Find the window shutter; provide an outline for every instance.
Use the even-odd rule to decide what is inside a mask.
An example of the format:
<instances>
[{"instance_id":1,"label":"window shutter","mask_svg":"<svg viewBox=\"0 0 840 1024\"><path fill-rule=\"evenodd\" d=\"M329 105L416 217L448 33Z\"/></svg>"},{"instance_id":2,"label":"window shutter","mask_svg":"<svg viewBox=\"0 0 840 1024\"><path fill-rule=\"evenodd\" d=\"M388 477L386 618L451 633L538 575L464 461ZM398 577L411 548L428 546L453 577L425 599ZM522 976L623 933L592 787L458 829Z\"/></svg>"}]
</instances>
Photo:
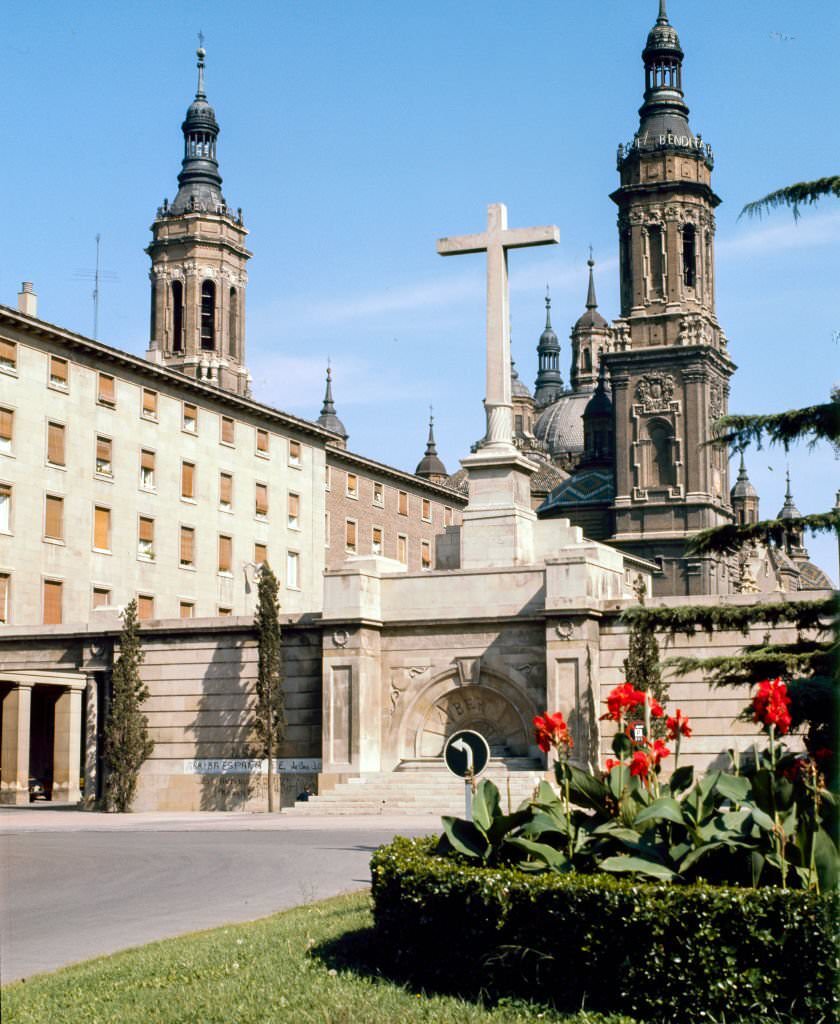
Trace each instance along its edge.
<instances>
[{"instance_id":1,"label":"window shutter","mask_svg":"<svg viewBox=\"0 0 840 1024\"><path fill-rule=\"evenodd\" d=\"M54 465L65 466L65 428L62 424L48 423L48 450L47 457L49 462Z\"/></svg>"},{"instance_id":2,"label":"window shutter","mask_svg":"<svg viewBox=\"0 0 840 1024\"><path fill-rule=\"evenodd\" d=\"M16 343L4 339L0 339L0 363L16 368Z\"/></svg>"},{"instance_id":3,"label":"window shutter","mask_svg":"<svg viewBox=\"0 0 840 1024\"><path fill-rule=\"evenodd\" d=\"M346 546L351 549L355 549L356 545L356 523L348 520L346 523Z\"/></svg>"},{"instance_id":4,"label":"window shutter","mask_svg":"<svg viewBox=\"0 0 840 1024\"><path fill-rule=\"evenodd\" d=\"M220 535L219 540L219 564L218 566L219 572L230 572L232 561L232 537Z\"/></svg>"},{"instance_id":5,"label":"window shutter","mask_svg":"<svg viewBox=\"0 0 840 1024\"><path fill-rule=\"evenodd\" d=\"M289 507L288 512L290 520L297 520L299 516L299 512L300 500L298 494L289 494Z\"/></svg>"},{"instance_id":6,"label":"window shutter","mask_svg":"<svg viewBox=\"0 0 840 1024\"><path fill-rule=\"evenodd\" d=\"M140 517L139 522L139 540L143 542L153 543L154 539L154 519L146 517Z\"/></svg>"},{"instance_id":7,"label":"window shutter","mask_svg":"<svg viewBox=\"0 0 840 1024\"><path fill-rule=\"evenodd\" d=\"M45 536L54 539L63 539L63 498L49 495L46 498L46 509Z\"/></svg>"},{"instance_id":8,"label":"window shutter","mask_svg":"<svg viewBox=\"0 0 840 1024\"><path fill-rule=\"evenodd\" d=\"M220 503L224 505L232 505L232 493L233 479L232 475L225 473L220 473Z\"/></svg>"},{"instance_id":9,"label":"window shutter","mask_svg":"<svg viewBox=\"0 0 840 1024\"><path fill-rule=\"evenodd\" d=\"M221 422L221 431L222 441L226 444L234 444L235 429L233 418L223 416Z\"/></svg>"},{"instance_id":10,"label":"window shutter","mask_svg":"<svg viewBox=\"0 0 840 1024\"><path fill-rule=\"evenodd\" d=\"M110 598L110 591L103 588L94 588L93 593L93 608L105 607L109 604Z\"/></svg>"},{"instance_id":11,"label":"window shutter","mask_svg":"<svg viewBox=\"0 0 840 1024\"><path fill-rule=\"evenodd\" d=\"M0 409L0 440L11 442L13 435L13 420L14 414L12 410Z\"/></svg>"},{"instance_id":12,"label":"window shutter","mask_svg":"<svg viewBox=\"0 0 840 1024\"><path fill-rule=\"evenodd\" d=\"M66 387L68 382L68 364L66 360L55 356L50 356L50 382L56 384Z\"/></svg>"},{"instance_id":13,"label":"window shutter","mask_svg":"<svg viewBox=\"0 0 840 1024\"><path fill-rule=\"evenodd\" d=\"M197 428L197 409L194 405L185 403L183 407L183 428L190 432L195 433Z\"/></svg>"},{"instance_id":14,"label":"window shutter","mask_svg":"<svg viewBox=\"0 0 840 1024\"><path fill-rule=\"evenodd\" d=\"M180 560L182 564L188 565L192 565L194 560L194 529L187 527L181 527L180 540Z\"/></svg>"},{"instance_id":15,"label":"window shutter","mask_svg":"<svg viewBox=\"0 0 840 1024\"><path fill-rule=\"evenodd\" d=\"M257 515L268 515L268 489L266 484L256 483L256 493L255 510Z\"/></svg>"},{"instance_id":16,"label":"window shutter","mask_svg":"<svg viewBox=\"0 0 840 1024\"><path fill-rule=\"evenodd\" d=\"M97 437L96 456L97 462L111 464L111 456L112 442L109 438Z\"/></svg>"},{"instance_id":17,"label":"window shutter","mask_svg":"<svg viewBox=\"0 0 840 1024\"><path fill-rule=\"evenodd\" d=\"M267 561L267 545L259 543L255 543L254 548L254 561L259 565L261 565Z\"/></svg>"},{"instance_id":18,"label":"window shutter","mask_svg":"<svg viewBox=\"0 0 840 1024\"><path fill-rule=\"evenodd\" d=\"M9 618L8 612L9 592L9 574L3 572L0 576L0 623L7 623Z\"/></svg>"},{"instance_id":19,"label":"window shutter","mask_svg":"<svg viewBox=\"0 0 840 1024\"><path fill-rule=\"evenodd\" d=\"M182 466L182 482L181 493L182 497L190 498L194 498L194 465L183 461Z\"/></svg>"},{"instance_id":20,"label":"window shutter","mask_svg":"<svg viewBox=\"0 0 840 1024\"><path fill-rule=\"evenodd\" d=\"M141 620L149 619L153 617L154 613L154 597L149 595L138 595L137 601L138 617Z\"/></svg>"},{"instance_id":21,"label":"window shutter","mask_svg":"<svg viewBox=\"0 0 840 1024\"><path fill-rule=\"evenodd\" d=\"M256 432L256 437L257 451L265 453L269 451L269 436L266 430L258 428Z\"/></svg>"},{"instance_id":22,"label":"window shutter","mask_svg":"<svg viewBox=\"0 0 840 1024\"><path fill-rule=\"evenodd\" d=\"M289 440L289 460L291 464L296 465L300 464L301 458L301 444L297 441Z\"/></svg>"},{"instance_id":23,"label":"window shutter","mask_svg":"<svg viewBox=\"0 0 840 1024\"><path fill-rule=\"evenodd\" d=\"M154 471L155 465L155 453L147 450L141 450L141 468L145 470Z\"/></svg>"},{"instance_id":24,"label":"window shutter","mask_svg":"<svg viewBox=\"0 0 840 1024\"><path fill-rule=\"evenodd\" d=\"M113 377L99 373L99 402L109 405L115 405L115 382Z\"/></svg>"},{"instance_id":25,"label":"window shutter","mask_svg":"<svg viewBox=\"0 0 840 1024\"><path fill-rule=\"evenodd\" d=\"M60 581L44 580L43 600L43 624L60 624L62 621L62 594L63 586Z\"/></svg>"},{"instance_id":26,"label":"window shutter","mask_svg":"<svg viewBox=\"0 0 840 1024\"><path fill-rule=\"evenodd\" d=\"M157 392L143 388L143 403L142 408L145 415L153 417L157 415Z\"/></svg>"},{"instance_id":27,"label":"window shutter","mask_svg":"<svg viewBox=\"0 0 840 1024\"><path fill-rule=\"evenodd\" d=\"M102 507L95 507L94 532L94 547L103 550L110 550L110 510Z\"/></svg>"}]
</instances>

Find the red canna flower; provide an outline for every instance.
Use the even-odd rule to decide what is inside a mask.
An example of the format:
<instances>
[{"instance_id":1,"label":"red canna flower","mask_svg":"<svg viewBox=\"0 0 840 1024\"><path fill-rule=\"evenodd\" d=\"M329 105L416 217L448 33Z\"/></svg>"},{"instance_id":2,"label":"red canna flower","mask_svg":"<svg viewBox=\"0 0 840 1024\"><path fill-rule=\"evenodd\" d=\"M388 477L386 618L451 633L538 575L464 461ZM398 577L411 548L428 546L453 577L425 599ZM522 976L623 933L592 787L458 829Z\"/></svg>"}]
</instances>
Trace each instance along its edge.
<instances>
[{"instance_id":1,"label":"red canna flower","mask_svg":"<svg viewBox=\"0 0 840 1024\"><path fill-rule=\"evenodd\" d=\"M622 761L611 758L607 758L606 763L606 772L609 773L614 767L625 766Z\"/></svg>"},{"instance_id":2,"label":"red canna flower","mask_svg":"<svg viewBox=\"0 0 840 1024\"><path fill-rule=\"evenodd\" d=\"M775 680L765 680L759 683L753 702L754 721L761 724L767 728L774 726L777 735L784 736L790 729L792 721L789 711L790 700L786 686L778 676Z\"/></svg>"},{"instance_id":3,"label":"red canna flower","mask_svg":"<svg viewBox=\"0 0 840 1024\"><path fill-rule=\"evenodd\" d=\"M573 740L561 712L551 714L546 711L543 716L537 716L532 720L535 728L537 744L544 753L548 753L553 746L558 748L562 745L569 749L573 747Z\"/></svg>"},{"instance_id":4,"label":"red canna flower","mask_svg":"<svg viewBox=\"0 0 840 1024\"><path fill-rule=\"evenodd\" d=\"M646 781L651 767L652 759L645 750L637 750L633 755L630 764L630 772L631 776L638 776Z\"/></svg>"},{"instance_id":5,"label":"red canna flower","mask_svg":"<svg viewBox=\"0 0 840 1024\"><path fill-rule=\"evenodd\" d=\"M691 736L692 732L688 718L682 716L680 709L677 709L675 716L668 716L666 720L667 734L667 738L672 741L677 739L681 735L687 738Z\"/></svg>"},{"instance_id":6,"label":"red canna flower","mask_svg":"<svg viewBox=\"0 0 840 1024\"><path fill-rule=\"evenodd\" d=\"M660 718L664 716L664 710L655 697L648 695L647 699L649 700L650 706L650 713L653 718Z\"/></svg>"},{"instance_id":7,"label":"red canna flower","mask_svg":"<svg viewBox=\"0 0 840 1024\"><path fill-rule=\"evenodd\" d=\"M652 756L654 761L654 765L658 766L661 761L666 757L670 755L670 751L662 739L656 739L653 744L652 749Z\"/></svg>"},{"instance_id":8,"label":"red canna flower","mask_svg":"<svg viewBox=\"0 0 840 1024\"><path fill-rule=\"evenodd\" d=\"M644 692L636 689L629 682L616 686L607 697L607 703L608 711L600 718L619 722L623 716L625 710L644 703L646 696Z\"/></svg>"}]
</instances>

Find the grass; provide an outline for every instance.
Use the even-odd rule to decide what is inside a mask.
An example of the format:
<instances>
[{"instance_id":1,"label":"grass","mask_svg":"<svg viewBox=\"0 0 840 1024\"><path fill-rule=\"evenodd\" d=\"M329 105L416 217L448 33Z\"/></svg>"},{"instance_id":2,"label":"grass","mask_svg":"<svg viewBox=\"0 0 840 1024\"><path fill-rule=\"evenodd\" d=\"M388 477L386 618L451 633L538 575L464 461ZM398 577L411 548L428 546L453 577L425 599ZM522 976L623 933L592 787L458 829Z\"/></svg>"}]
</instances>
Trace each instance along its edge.
<instances>
[{"instance_id":1,"label":"grass","mask_svg":"<svg viewBox=\"0 0 840 1024\"><path fill-rule=\"evenodd\" d=\"M630 1018L586 1013L567 1015L530 1003L510 1002L491 1005L423 991L379 973L368 894L351 894L278 914L249 924L230 926L144 946L6 986L1 992L3 1024L217 1024L420 1024L532 1024L535 1020L554 1024L635 1024Z\"/></svg>"}]
</instances>

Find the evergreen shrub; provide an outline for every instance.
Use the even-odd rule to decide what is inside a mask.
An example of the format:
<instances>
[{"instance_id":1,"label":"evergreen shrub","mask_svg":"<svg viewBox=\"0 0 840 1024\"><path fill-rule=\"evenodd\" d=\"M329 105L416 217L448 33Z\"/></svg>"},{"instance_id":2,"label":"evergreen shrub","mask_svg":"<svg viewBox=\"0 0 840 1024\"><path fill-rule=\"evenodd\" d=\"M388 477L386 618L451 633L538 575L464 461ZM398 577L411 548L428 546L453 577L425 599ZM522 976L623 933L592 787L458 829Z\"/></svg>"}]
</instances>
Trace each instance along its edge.
<instances>
[{"instance_id":1,"label":"evergreen shrub","mask_svg":"<svg viewBox=\"0 0 840 1024\"><path fill-rule=\"evenodd\" d=\"M495 995L522 995L572 1011L580 1009L625 1013L653 1024L680 1022L763 1024L779 1021L821 1024L838 1019L836 928L840 894L765 888L761 889L638 882L606 875L530 874L513 869L475 867L457 859L432 856L437 839L398 839L375 852L371 864L375 924L383 951L424 971L430 984L459 988L468 977L476 989Z\"/></svg>"}]
</instances>

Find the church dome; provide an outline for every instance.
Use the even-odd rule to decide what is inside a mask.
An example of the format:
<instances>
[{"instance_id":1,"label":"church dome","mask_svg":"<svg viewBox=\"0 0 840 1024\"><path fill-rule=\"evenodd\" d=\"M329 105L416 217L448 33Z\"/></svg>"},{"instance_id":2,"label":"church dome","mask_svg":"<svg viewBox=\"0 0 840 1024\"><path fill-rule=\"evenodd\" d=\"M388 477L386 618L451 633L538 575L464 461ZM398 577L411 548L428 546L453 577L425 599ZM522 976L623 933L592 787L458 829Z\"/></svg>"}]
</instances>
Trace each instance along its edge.
<instances>
[{"instance_id":1,"label":"church dome","mask_svg":"<svg viewBox=\"0 0 840 1024\"><path fill-rule=\"evenodd\" d=\"M513 398L532 398L531 393L527 386L520 378L513 359L511 359L511 392Z\"/></svg>"},{"instance_id":2,"label":"church dome","mask_svg":"<svg viewBox=\"0 0 840 1024\"><path fill-rule=\"evenodd\" d=\"M415 475L441 483L449 474L437 453L434 431L434 418L430 413L429 431L426 449L423 457L418 464L415 470Z\"/></svg>"},{"instance_id":3,"label":"church dome","mask_svg":"<svg viewBox=\"0 0 840 1024\"><path fill-rule=\"evenodd\" d=\"M614 474L611 468L595 467L577 471L557 486L537 510L539 518L555 516L562 513L563 508L570 505L598 505L612 502L615 496Z\"/></svg>"},{"instance_id":4,"label":"church dome","mask_svg":"<svg viewBox=\"0 0 840 1024\"><path fill-rule=\"evenodd\" d=\"M748 477L742 452L738 476L735 484L730 491L730 495L732 499L758 498L758 492L752 484Z\"/></svg>"},{"instance_id":5,"label":"church dome","mask_svg":"<svg viewBox=\"0 0 840 1024\"><path fill-rule=\"evenodd\" d=\"M547 445L551 456L555 457L564 453L579 454L584 450L583 414L592 395L590 391L566 393L544 408L537 419L534 429L535 436Z\"/></svg>"},{"instance_id":6,"label":"church dome","mask_svg":"<svg viewBox=\"0 0 840 1024\"><path fill-rule=\"evenodd\" d=\"M598 312L597 308L594 308L586 310L580 318L576 322L573 329L576 332L582 330L589 330L593 328L603 329L607 329L609 325L606 319Z\"/></svg>"}]
</instances>

